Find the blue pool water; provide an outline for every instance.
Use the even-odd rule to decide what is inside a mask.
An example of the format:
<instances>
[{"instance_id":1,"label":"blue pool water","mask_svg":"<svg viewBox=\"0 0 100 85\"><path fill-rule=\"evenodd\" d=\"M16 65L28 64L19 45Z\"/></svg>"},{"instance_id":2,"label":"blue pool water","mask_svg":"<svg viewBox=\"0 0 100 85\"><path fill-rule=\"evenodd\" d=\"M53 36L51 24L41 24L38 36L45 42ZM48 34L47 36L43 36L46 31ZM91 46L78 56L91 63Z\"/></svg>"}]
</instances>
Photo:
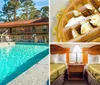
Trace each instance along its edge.
<instances>
[{"instance_id":1,"label":"blue pool water","mask_svg":"<svg viewBox=\"0 0 100 85\"><path fill-rule=\"evenodd\" d=\"M48 54L48 45L34 44L28 44L30 45L26 44L17 44L14 46L4 47L0 48L0 85L4 85L19 75L26 70L39 61Z\"/></svg>"}]
</instances>

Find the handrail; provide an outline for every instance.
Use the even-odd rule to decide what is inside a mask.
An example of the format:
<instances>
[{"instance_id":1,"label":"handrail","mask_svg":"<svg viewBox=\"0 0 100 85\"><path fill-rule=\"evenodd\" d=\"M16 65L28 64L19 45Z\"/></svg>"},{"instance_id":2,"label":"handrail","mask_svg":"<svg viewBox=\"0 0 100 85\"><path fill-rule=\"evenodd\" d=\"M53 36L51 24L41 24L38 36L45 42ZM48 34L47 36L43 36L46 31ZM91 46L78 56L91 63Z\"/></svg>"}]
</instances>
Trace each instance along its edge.
<instances>
[{"instance_id":1,"label":"handrail","mask_svg":"<svg viewBox=\"0 0 100 85\"><path fill-rule=\"evenodd\" d=\"M3 42L3 37L6 37L8 32L8 30L6 30L6 31L2 33L0 39L1 37L1 42ZM6 40L7 42L7 39Z\"/></svg>"},{"instance_id":2,"label":"handrail","mask_svg":"<svg viewBox=\"0 0 100 85\"><path fill-rule=\"evenodd\" d=\"M7 29L3 34L2 32L2 35L6 34L8 31Z\"/></svg>"}]
</instances>

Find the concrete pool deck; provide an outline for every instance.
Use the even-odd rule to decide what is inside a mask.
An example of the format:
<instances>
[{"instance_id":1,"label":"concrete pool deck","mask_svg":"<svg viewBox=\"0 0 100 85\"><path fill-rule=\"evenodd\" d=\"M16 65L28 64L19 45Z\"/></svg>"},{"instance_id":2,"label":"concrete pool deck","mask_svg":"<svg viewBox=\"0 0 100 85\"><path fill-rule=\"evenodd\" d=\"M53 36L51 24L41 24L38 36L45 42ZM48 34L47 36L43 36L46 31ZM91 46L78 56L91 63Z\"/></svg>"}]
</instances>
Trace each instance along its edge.
<instances>
[{"instance_id":1,"label":"concrete pool deck","mask_svg":"<svg viewBox=\"0 0 100 85\"><path fill-rule=\"evenodd\" d=\"M2 47L6 47L15 45L15 42L0 42L0 49Z\"/></svg>"},{"instance_id":2,"label":"concrete pool deck","mask_svg":"<svg viewBox=\"0 0 100 85\"><path fill-rule=\"evenodd\" d=\"M49 54L48 56L44 58L36 64L34 65L26 71L13 80L6 85L46 85L47 81L49 78Z\"/></svg>"}]
</instances>

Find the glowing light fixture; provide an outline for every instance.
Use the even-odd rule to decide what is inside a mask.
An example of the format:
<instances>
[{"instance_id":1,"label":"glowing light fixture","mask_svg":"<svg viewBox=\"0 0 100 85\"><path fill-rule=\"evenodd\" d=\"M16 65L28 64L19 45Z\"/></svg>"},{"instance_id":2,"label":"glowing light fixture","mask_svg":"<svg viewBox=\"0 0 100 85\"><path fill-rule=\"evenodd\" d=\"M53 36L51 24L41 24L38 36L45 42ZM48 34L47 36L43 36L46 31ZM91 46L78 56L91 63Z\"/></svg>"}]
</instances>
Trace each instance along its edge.
<instances>
[{"instance_id":1,"label":"glowing light fixture","mask_svg":"<svg viewBox=\"0 0 100 85\"><path fill-rule=\"evenodd\" d=\"M76 53L76 63L78 63L78 58L77 54L82 52L80 46L79 45L75 45L72 52L75 53Z\"/></svg>"}]
</instances>

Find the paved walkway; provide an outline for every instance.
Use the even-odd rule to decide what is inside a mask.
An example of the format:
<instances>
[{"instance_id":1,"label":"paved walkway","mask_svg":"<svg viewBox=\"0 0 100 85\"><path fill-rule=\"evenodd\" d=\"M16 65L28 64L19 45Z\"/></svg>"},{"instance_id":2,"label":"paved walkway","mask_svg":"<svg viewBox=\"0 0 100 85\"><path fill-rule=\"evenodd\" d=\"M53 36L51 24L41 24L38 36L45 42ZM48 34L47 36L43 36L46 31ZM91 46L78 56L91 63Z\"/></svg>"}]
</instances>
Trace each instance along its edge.
<instances>
[{"instance_id":1,"label":"paved walkway","mask_svg":"<svg viewBox=\"0 0 100 85\"><path fill-rule=\"evenodd\" d=\"M49 77L49 57L50 56L46 57L36 64L26 71L13 80L6 85L46 85L46 83Z\"/></svg>"}]
</instances>

